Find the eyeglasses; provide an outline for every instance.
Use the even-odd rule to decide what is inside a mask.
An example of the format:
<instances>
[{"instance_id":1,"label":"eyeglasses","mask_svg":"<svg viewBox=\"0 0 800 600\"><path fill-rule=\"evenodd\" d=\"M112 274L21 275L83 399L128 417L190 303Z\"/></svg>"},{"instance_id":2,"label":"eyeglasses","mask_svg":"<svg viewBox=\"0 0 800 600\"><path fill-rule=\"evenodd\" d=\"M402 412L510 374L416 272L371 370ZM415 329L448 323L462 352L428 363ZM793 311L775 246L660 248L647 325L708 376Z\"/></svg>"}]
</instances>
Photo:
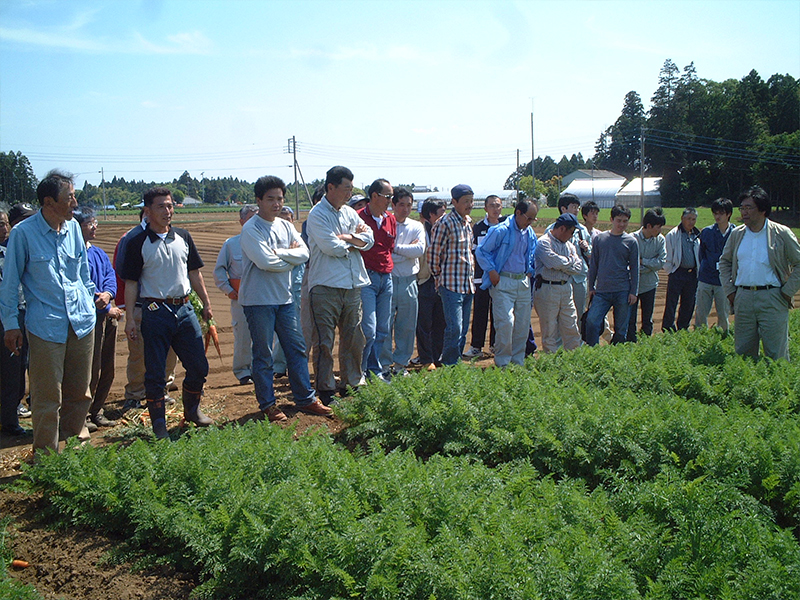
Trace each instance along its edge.
<instances>
[{"instance_id":1,"label":"eyeglasses","mask_svg":"<svg viewBox=\"0 0 800 600\"><path fill-rule=\"evenodd\" d=\"M392 195L390 194L384 194L376 192L378 195L386 199L391 199L392 197Z\"/></svg>"},{"instance_id":2,"label":"eyeglasses","mask_svg":"<svg viewBox=\"0 0 800 600\"><path fill-rule=\"evenodd\" d=\"M756 205L741 205L739 208L740 212L750 211L756 209Z\"/></svg>"}]
</instances>

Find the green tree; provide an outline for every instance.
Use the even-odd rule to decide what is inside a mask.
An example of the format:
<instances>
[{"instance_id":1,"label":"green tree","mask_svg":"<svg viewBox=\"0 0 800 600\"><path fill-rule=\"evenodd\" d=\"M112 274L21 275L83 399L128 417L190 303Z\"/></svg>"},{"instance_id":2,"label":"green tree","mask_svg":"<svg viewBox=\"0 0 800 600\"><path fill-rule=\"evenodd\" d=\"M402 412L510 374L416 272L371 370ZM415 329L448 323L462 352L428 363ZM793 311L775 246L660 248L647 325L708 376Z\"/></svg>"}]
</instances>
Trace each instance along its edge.
<instances>
[{"instance_id":1,"label":"green tree","mask_svg":"<svg viewBox=\"0 0 800 600\"><path fill-rule=\"evenodd\" d=\"M37 203L36 190L38 181L27 157L20 152L0 152L0 201L12 205L20 202Z\"/></svg>"}]
</instances>

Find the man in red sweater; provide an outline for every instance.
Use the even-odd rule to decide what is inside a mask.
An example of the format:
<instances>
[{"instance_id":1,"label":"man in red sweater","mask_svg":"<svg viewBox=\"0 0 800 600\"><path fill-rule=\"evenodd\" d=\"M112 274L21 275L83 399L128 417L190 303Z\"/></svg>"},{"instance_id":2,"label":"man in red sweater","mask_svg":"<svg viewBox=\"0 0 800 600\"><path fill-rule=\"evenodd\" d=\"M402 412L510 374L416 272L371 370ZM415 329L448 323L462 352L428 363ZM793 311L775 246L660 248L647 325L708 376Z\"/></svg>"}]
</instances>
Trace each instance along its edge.
<instances>
[{"instance_id":1,"label":"man in red sweater","mask_svg":"<svg viewBox=\"0 0 800 600\"><path fill-rule=\"evenodd\" d=\"M393 263L391 254L395 244L397 225L394 215L387 212L393 193L392 185L386 179L376 179L368 189L369 203L357 213L373 231L375 241L373 247L361 253L371 282L369 286L361 287L362 309L362 330L366 339L366 343L362 357L362 369L367 377L373 377L389 382L384 373L391 365L382 365L379 360L384 341L389 333L392 295L392 285L391 274Z\"/></svg>"}]
</instances>

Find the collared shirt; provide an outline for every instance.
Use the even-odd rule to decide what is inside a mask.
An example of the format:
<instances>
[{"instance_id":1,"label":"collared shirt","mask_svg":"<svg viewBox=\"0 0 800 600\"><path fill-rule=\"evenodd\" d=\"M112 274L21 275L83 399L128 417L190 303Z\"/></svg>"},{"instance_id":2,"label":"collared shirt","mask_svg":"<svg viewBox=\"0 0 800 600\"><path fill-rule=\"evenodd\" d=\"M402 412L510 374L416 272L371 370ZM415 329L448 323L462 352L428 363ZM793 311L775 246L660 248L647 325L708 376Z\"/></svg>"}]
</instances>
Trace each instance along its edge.
<instances>
[{"instance_id":1,"label":"collared shirt","mask_svg":"<svg viewBox=\"0 0 800 600\"><path fill-rule=\"evenodd\" d=\"M242 259L241 234L227 239L223 244L218 255L213 274L215 284L221 291L227 295L235 291L230 282L232 280L241 280L242 276Z\"/></svg>"},{"instance_id":2,"label":"collared shirt","mask_svg":"<svg viewBox=\"0 0 800 600\"><path fill-rule=\"evenodd\" d=\"M711 285L721 285L718 268L717 264L722 253L722 251L734 227L730 222L724 234L716 223L703 229L700 235L698 281Z\"/></svg>"},{"instance_id":3,"label":"collared shirt","mask_svg":"<svg viewBox=\"0 0 800 600\"><path fill-rule=\"evenodd\" d=\"M655 289L658 285L659 280L658 271L664 267L666 260L666 241L663 235L659 234L646 239L641 228L633 234L637 242L639 250L639 276L638 295Z\"/></svg>"},{"instance_id":4,"label":"collared shirt","mask_svg":"<svg viewBox=\"0 0 800 600\"><path fill-rule=\"evenodd\" d=\"M90 277L85 243L79 225L73 220L64 221L59 232L52 229L40 212L15 226L11 231L5 260L3 281L0 285L0 314L6 330L18 329L18 290L21 282L27 304L26 325L29 332L46 341L58 343L66 343L70 326L79 339L93 332L96 320L93 298L95 286Z\"/></svg>"},{"instance_id":5,"label":"collared shirt","mask_svg":"<svg viewBox=\"0 0 800 600\"><path fill-rule=\"evenodd\" d=\"M680 233L681 253L680 267L684 269L692 269L697 267L696 255L700 243L696 228L689 232L687 232L681 227Z\"/></svg>"},{"instance_id":6,"label":"collared shirt","mask_svg":"<svg viewBox=\"0 0 800 600\"><path fill-rule=\"evenodd\" d=\"M268 221L256 214L243 225L241 237L242 263L242 275L239 293L239 303L243 306L284 305L292 302L292 271L294 267L304 264L308 258L308 249L293 224L279 217L272 221ZM291 248L294 243L297 247Z\"/></svg>"},{"instance_id":7,"label":"collared shirt","mask_svg":"<svg viewBox=\"0 0 800 600\"><path fill-rule=\"evenodd\" d=\"M492 224L488 222L488 216L474 224L472 228L473 236L472 249L474 257L477 248L482 242L491 227L505 221L507 216L501 215L498 220L498 223ZM480 285L482 283L483 275L483 270L477 260L475 260L474 269L475 267L475 272L473 281L476 285Z\"/></svg>"},{"instance_id":8,"label":"collared shirt","mask_svg":"<svg viewBox=\"0 0 800 600\"><path fill-rule=\"evenodd\" d=\"M401 223L397 221L397 234L396 241L392 255L393 264L392 275L398 277L406 277L420 273L420 258L424 255L426 246L426 234L422 223L408 217Z\"/></svg>"},{"instance_id":9,"label":"collared shirt","mask_svg":"<svg viewBox=\"0 0 800 600\"><path fill-rule=\"evenodd\" d=\"M584 225L578 223L573 233L572 242L579 256L582 258L580 271L570 276L570 281L577 283L581 283L585 282L588 274L588 265L591 258L593 240L594 240L597 234L591 235ZM588 250L584 254L580 248L580 241L586 241L588 245ZM555 223L551 223L545 230L546 233L552 230ZM597 232L596 228L592 231Z\"/></svg>"},{"instance_id":10,"label":"collared shirt","mask_svg":"<svg viewBox=\"0 0 800 600\"><path fill-rule=\"evenodd\" d=\"M534 254L537 243L536 237L531 227L520 230L515 218L511 218L490 228L487 234L476 249L475 255L484 270L480 289L489 289L492 285L489 275L491 271L499 272L503 271L518 274L525 273L533 277L534 267Z\"/></svg>"},{"instance_id":11,"label":"collared shirt","mask_svg":"<svg viewBox=\"0 0 800 600\"><path fill-rule=\"evenodd\" d=\"M554 236L551 229L540 237L535 252L536 275L547 281L567 281L571 276L581 271L583 260L579 255L576 247L572 241L563 242Z\"/></svg>"},{"instance_id":12,"label":"collared shirt","mask_svg":"<svg viewBox=\"0 0 800 600\"><path fill-rule=\"evenodd\" d=\"M310 255L308 282L309 291L318 285L343 289L356 289L370 284L362 256L362 252L370 249L374 243L373 231L368 226L366 232L356 233L357 226L365 224L351 207L345 205L336 210L324 196L321 201L311 209L306 222ZM342 234L351 234L367 244L361 248L338 238Z\"/></svg>"},{"instance_id":13,"label":"collared shirt","mask_svg":"<svg viewBox=\"0 0 800 600\"><path fill-rule=\"evenodd\" d=\"M381 217L375 217L370 210L369 203L358 212L359 217L373 230L374 244L368 251L362 251L362 257L367 269L378 273L385 274L391 273L393 265L392 260L392 251L396 242L397 230L397 222L393 214L388 213Z\"/></svg>"},{"instance_id":14,"label":"collared shirt","mask_svg":"<svg viewBox=\"0 0 800 600\"><path fill-rule=\"evenodd\" d=\"M767 228L766 225L757 233L752 232L749 228L746 228L737 252L738 270L735 285L740 286L762 286L771 285L780 287L781 283L770 265L769 260L767 240Z\"/></svg>"},{"instance_id":15,"label":"collared shirt","mask_svg":"<svg viewBox=\"0 0 800 600\"><path fill-rule=\"evenodd\" d=\"M471 250L472 240L471 220L469 216L462 218L454 209L437 221L432 230L431 237L431 243L427 251L428 260L431 272L437 284L453 292L464 294L472 294L475 290L473 279L474 275L474 258Z\"/></svg>"}]
</instances>

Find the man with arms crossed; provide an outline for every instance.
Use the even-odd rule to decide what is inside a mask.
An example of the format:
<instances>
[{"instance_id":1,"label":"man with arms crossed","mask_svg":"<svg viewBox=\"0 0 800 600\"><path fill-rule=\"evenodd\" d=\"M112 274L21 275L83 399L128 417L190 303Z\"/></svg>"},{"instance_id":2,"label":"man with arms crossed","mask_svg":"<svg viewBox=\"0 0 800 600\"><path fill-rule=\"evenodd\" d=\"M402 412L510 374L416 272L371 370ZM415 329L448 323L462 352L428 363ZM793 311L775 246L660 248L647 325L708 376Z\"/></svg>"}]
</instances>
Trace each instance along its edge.
<instances>
[{"instance_id":1,"label":"man with arms crossed","mask_svg":"<svg viewBox=\"0 0 800 600\"><path fill-rule=\"evenodd\" d=\"M566 351L580 347L581 339L573 292L570 282L571 277L581 271L583 262L574 243L574 231L578 224L576 216L569 212L564 212L557 219L552 226L540 239L535 251L536 271L534 305L540 322L542 351L546 353L553 353L557 351L560 338Z\"/></svg>"},{"instance_id":2,"label":"man with arms crossed","mask_svg":"<svg viewBox=\"0 0 800 600\"><path fill-rule=\"evenodd\" d=\"M638 245L634 237L626 232L631 213L629 209L621 205L611 208L612 228L598 235L594 242L588 277L590 305L586 321L586 340L588 345L597 346L605 317L609 309L613 306L614 314L614 332L612 343L625 342L629 319L630 308L637 300L639 273Z\"/></svg>"},{"instance_id":3,"label":"man with arms crossed","mask_svg":"<svg viewBox=\"0 0 800 600\"><path fill-rule=\"evenodd\" d=\"M511 363L524 365L525 347L531 322L531 282L534 272L534 254L537 244L536 236L530 226L536 218L538 207L535 202L520 201L516 204L514 215L496 226L492 227L476 250L476 257L483 270L481 287L490 290L495 323L497 329L494 358L495 366L504 367Z\"/></svg>"},{"instance_id":4,"label":"man with arms crossed","mask_svg":"<svg viewBox=\"0 0 800 600\"><path fill-rule=\"evenodd\" d=\"M387 369L391 368L391 372L384 375L408 375L406 368L413 353L418 313L418 295L417 274L420 269L420 258L425 252L426 240L423 225L410 217L413 204L413 195L407 188L396 188L392 200L393 210L397 223L397 234L392 255L392 308L390 318L390 332L385 341L382 349L381 364ZM394 340L394 352L392 348L392 336Z\"/></svg>"},{"instance_id":5,"label":"man with arms crossed","mask_svg":"<svg viewBox=\"0 0 800 600\"><path fill-rule=\"evenodd\" d=\"M320 349L313 358L316 390L325 406L333 400L336 386L333 371L333 352L335 331L338 325L341 341L339 348L340 375L342 386L358 387L362 381L361 362L365 341L361 326L362 313L360 288L371 284L360 252L370 249L375 241L372 231L347 204L353 192L353 173L344 166L334 166L326 173L326 195L310 211L307 221L310 255L308 286L310 298L310 310Z\"/></svg>"},{"instance_id":6,"label":"man with arms crossed","mask_svg":"<svg viewBox=\"0 0 800 600\"><path fill-rule=\"evenodd\" d=\"M726 334L729 328L729 306L721 284L717 264L727 241L734 228L730 221L733 210L732 201L726 198L719 198L712 203L711 208L716 224L704 228L700 234L698 282L695 315L695 328L707 326L707 321L713 300L717 314L717 324Z\"/></svg>"},{"instance_id":7,"label":"man with arms crossed","mask_svg":"<svg viewBox=\"0 0 800 600\"><path fill-rule=\"evenodd\" d=\"M633 234L637 242L639 251L639 282L637 298L637 303L632 304L626 339L630 342L637 342L637 304L641 302L642 331L646 336L651 336L653 331L653 322L652 318L658 281L658 271L662 269L666 260L666 243L661 231L666 222L661 207L647 210L644 216L642 228Z\"/></svg>"},{"instance_id":8,"label":"man with arms crossed","mask_svg":"<svg viewBox=\"0 0 800 600\"><path fill-rule=\"evenodd\" d=\"M292 270L294 266L304 264L308 257L308 249L293 224L279 217L284 200L285 183L275 176L263 176L256 181L254 188L258 209L258 214L244 224L241 235L242 273L239 300L243 308L253 343L253 374L256 396L260 408L271 422L287 420L286 415L277 407L273 384L273 340L276 333L286 358L288 376L294 400L299 410L315 415L330 416L333 412L317 400L310 384L307 355L292 296Z\"/></svg>"},{"instance_id":9,"label":"man with arms crossed","mask_svg":"<svg viewBox=\"0 0 800 600\"><path fill-rule=\"evenodd\" d=\"M431 243L427 251L428 261L438 294L441 297L445 319L445 328L442 361L443 365L455 365L460 361L466 340L467 331L469 327L470 311L475 288L473 280L474 274L474 261L471 249L472 234L470 213L473 207L474 195L472 190L468 185L460 184L451 189L451 194L453 207L452 211L437 221L432 230Z\"/></svg>"},{"instance_id":10,"label":"man with arms crossed","mask_svg":"<svg viewBox=\"0 0 800 600\"><path fill-rule=\"evenodd\" d=\"M770 220L771 203L765 191L759 187L751 187L739 196L740 208L744 225L735 228L729 237L719 261L720 278L727 297L735 309L735 349L738 354L758 357L760 340L766 356L775 360L782 358L789 360L788 343L788 311L793 305L793 297L800 288L800 245L791 229Z\"/></svg>"},{"instance_id":11,"label":"man with arms crossed","mask_svg":"<svg viewBox=\"0 0 800 600\"><path fill-rule=\"evenodd\" d=\"M175 210L170 190L161 186L146 191L143 197L148 226L128 242L120 275L125 281L126 335L134 340L139 336L133 315L138 294L142 307L141 334L144 344L146 400L155 436L159 439L168 438L164 395L165 381L165 368L168 351L171 346L186 370L182 391L185 420L200 426L209 426L213 421L200 411L199 406L209 368L205 353L200 326L188 296L193 288L203 305L203 318L207 321L213 318L210 303L201 272L203 262L188 231L170 225Z\"/></svg>"}]
</instances>

